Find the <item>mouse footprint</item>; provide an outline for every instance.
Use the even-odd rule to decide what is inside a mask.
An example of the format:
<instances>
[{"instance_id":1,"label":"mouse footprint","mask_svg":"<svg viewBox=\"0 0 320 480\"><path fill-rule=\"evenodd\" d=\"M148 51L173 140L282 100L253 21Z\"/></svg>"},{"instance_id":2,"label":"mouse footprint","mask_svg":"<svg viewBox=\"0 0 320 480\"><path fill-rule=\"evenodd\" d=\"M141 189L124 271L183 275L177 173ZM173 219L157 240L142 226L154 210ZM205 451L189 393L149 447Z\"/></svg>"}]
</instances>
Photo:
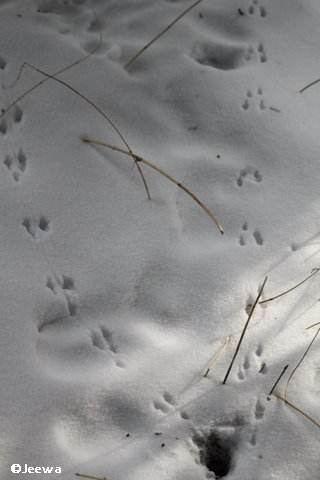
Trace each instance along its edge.
<instances>
[{"instance_id":1,"label":"mouse footprint","mask_svg":"<svg viewBox=\"0 0 320 480\"><path fill-rule=\"evenodd\" d=\"M36 217L29 217L29 216L24 218L22 225L33 240L37 241L41 240L49 233L50 229L50 223L48 219L44 216Z\"/></svg>"},{"instance_id":2,"label":"mouse footprint","mask_svg":"<svg viewBox=\"0 0 320 480\"><path fill-rule=\"evenodd\" d=\"M253 414L254 420L254 424L253 429L250 436L249 443L252 447L255 447L257 443L258 432L259 428L259 423L263 420L265 413L266 408L262 401L258 398L256 401L254 408Z\"/></svg>"},{"instance_id":3,"label":"mouse footprint","mask_svg":"<svg viewBox=\"0 0 320 480\"><path fill-rule=\"evenodd\" d=\"M264 418L265 412L265 407L261 401L261 400L258 399L255 405L254 414L254 416L256 420L261 420Z\"/></svg>"},{"instance_id":4,"label":"mouse footprint","mask_svg":"<svg viewBox=\"0 0 320 480\"><path fill-rule=\"evenodd\" d=\"M253 374L256 375L257 373L261 374L265 374L268 372L268 368L266 362L261 359L263 352L263 344L259 343L252 354L247 354L244 358L242 363L239 368L238 373L238 379L242 381L248 377ZM249 315L251 308L249 311L246 307L247 314Z\"/></svg>"},{"instance_id":5,"label":"mouse footprint","mask_svg":"<svg viewBox=\"0 0 320 480\"><path fill-rule=\"evenodd\" d=\"M270 110L274 112L280 113L282 111L278 108L273 106L268 106L267 102L265 99L263 90L260 86L255 91L248 89L242 104L241 105L242 109L246 111L254 109L263 112Z\"/></svg>"},{"instance_id":6,"label":"mouse footprint","mask_svg":"<svg viewBox=\"0 0 320 480\"><path fill-rule=\"evenodd\" d=\"M59 296L63 298L66 306L67 310L69 316L76 316L79 306L79 296L76 290L74 280L72 277L63 275L60 277L56 277L48 276L47 279L46 286L51 290L53 294Z\"/></svg>"},{"instance_id":7,"label":"mouse footprint","mask_svg":"<svg viewBox=\"0 0 320 480\"><path fill-rule=\"evenodd\" d=\"M0 55L0 70L5 70L6 66L7 66L7 62L2 55L1 57Z\"/></svg>"},{"instance_id":8,"label":"mouse footprint","mask_svg":"<svg viewBox=\"0 0 320 480\"><path fill-rule=\"evenodd\" d=\"M247 14L252 16L256 16L262 18L266 18L268 14L266 7L257 0L252 0L246 10Z\"/></svg>"},{"instance_id":9,"label":"mouse footprint","mask_svg":"<svg viewBox=\"0 0 320 480\"><path fill-rule=\"evenodd\" d=\"M108 330L105 326L100 326L99 328L92 331L91 333L91 337L92 345L97 348L104 351L108 349L111 353L116 354L118 351L118 347L115 343L112 332Z\"/></svg>"},{"instance_id":10,"label":"mouse footprint","mask_svg":"<svg viewBox=\"0 0 320 480\"><path fill-rule=\"evenodd\" d=\"M252 45L249 45L246 50L244 57L247 62L257 61L261 63L265 63L268 61L268 57L263 43L261 41L256 47Z\"/></svg>"},{"instance_id":11,"label":"mouse footprint","mask_svg":"<svg viewBox=\"0 0 320 480\"><path fill-rule=\"evenodd\" d=\"M263 179L263 177L259 170L253 167L249 166L240 171L240 173L236 181L237 186L239 187L243 187L245 183L246 182L257 183L261 183Z\"/></svg>"},{"instance_id":12,"label":"mouse footprint","mask_svg":"<svg viewBox=\"0 0 320 480\"><path fill-rule=\"evenodd\" d=\"M10 155L6 155L4 162L3 161L4 165L10 173L12 178L15 182L19 182L22 175L26 172L27 166L27 157L23 150L19 149L18 153L16 155L12 156Z\"/></svg>"},{"instance_id":13,"label":"mouse footprint","mask_svg":"<svg viewBox=\"0 0 320 480\"><path fill-rule=\"evenodd\" d=\"M241 228L241 231L239 237L239 245L242 246L246 246L251 236L257 246L263 246L264 242L264 238L260 231L258 229L254 229L251 234L250 232L249 234L249 229L248 222L244 222L244 223Z\"/></svg>"},{"instance_id":14,"label":"mouse footprint","mask_svg":"<svg viewBox=\"0 0 320 480\"><path fill-rule=\"evenodd\" d=\"M153 408L160 412L164 414L166 414L173 410L176 407L177 403L174 398L170 393L166 392L164 392L164 393L160 399L154 401L153 404Z\"/></svg>"},{"instance_id":15,"label":"mouse footprint","mask_svg":"<svg viewBox=\"0 0 320 480\"><path fill-rule=\"evenodd\" d=\"M0 133L4 136L9 133L10 129L16 124L18 124L22 122L23 116L23 110L21 109L19 105L15 105L7 114L5 109L1 109L1 114L2 118L0 120Z\"/></svg>"},{"instance_id":16,"label":"mouse footprint","mask_svg":"<svg viewBox=\"0 0 320 480\"><path fill-rule=\"evenodd\" d=\"M255 92L251 90L247 90L245 98L242 104L242 106L243 110L247 111L253 107L258 108L258 110L262 111L266 111L267 107L266 102L263 96L263 91L261 87L259 87Z\"/></svg>"}]
</instances>

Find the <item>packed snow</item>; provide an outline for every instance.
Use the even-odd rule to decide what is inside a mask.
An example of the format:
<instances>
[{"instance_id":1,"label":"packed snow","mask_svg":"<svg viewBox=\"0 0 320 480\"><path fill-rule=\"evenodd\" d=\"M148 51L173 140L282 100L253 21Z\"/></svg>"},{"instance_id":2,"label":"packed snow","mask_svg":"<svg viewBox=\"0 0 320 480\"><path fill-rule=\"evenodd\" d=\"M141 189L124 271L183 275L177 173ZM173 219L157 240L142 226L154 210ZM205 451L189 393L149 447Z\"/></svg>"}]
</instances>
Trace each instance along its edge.
<instances>
[{"instance_id":1,"label":"packed snow","mask_svg":"<svg viewBox=\"0 0 320 480\"><path fill-rule=\"evenodd\" d=\"M320 254L319 144L320 82L300 93L301 88L320 77L320 4L319 0L202 0L130 64L134 55L190 5L193 0L1 0L0 5L0 143L0 233L1 375L0 398L0 478L6 480L14 478L73 479L76 473L107 480L198 480L225 478L229 480L316 480L320 478L320 343L317 337L295 371L318 328L319 316ZM133 157L96 143L83 143L83 137L133 151L174 178L178 185ZM226 382L222 383L266 275L267 279ZM181 184L200 200L224 227L223 236L207 213L181 188ZM309 276L300 286L270 302L258 303L296 286ZM141 167L151 195L149 200L137 166ZM288 368L270 396L270 390L287 364ZM75 63L54 79L47 76ZM53 466L52 474L32 469ZM12 464L21 465L22 473L12 473ZM42 79L42 85L23 95Z\"/></svg>"}]
</instances>

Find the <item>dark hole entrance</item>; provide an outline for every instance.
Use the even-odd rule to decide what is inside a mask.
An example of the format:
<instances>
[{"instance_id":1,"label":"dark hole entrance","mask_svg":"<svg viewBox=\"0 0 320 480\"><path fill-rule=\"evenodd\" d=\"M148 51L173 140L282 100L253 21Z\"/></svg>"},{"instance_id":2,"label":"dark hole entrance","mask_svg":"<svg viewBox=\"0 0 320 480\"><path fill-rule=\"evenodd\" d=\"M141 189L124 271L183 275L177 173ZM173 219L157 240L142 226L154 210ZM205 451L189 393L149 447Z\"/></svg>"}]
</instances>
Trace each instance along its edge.
<instances>
[{"instance_id":1,"label":"dark hole entrance","mask_svg":"<svg viewBox=\"0 0 320 480\"><path fill-rule=\"evenodd\" d=\"M216 432L210 432L208 436L195 439L195 440L199 447L200 451L200 462L207 467L207 469L215 474L216 479L226 477L231 470L232 466L233 452L234 443L232 439L227 437L222 436Z\"/></svg>"}]
</instances>

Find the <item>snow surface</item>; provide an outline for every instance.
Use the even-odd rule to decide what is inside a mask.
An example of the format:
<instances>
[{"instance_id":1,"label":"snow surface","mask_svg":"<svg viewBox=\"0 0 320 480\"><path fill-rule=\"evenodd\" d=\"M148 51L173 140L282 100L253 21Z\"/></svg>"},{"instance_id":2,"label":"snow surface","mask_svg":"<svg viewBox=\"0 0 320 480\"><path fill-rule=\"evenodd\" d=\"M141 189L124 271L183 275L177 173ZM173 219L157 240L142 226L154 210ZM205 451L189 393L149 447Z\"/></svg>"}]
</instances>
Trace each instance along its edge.
<instances>
[{"instance_id":1,"label":"snow surface","mask_svg":"<svg viewBox=\"0 0 320 480\"><path fill-rule=\"evenodd\" d=\"M204 0L125 70L124 64L148 41L192 2L185 0L1 0L0 5L0 43L1 109L5 107L44 76L28 67L16 78L24 61L52 74L98 47L95 53L58 77L86 95L116 123L134 152L149 159L189 187L215 214L226 229L223 237L202 210L181 190L155 172L143 167L153 200L149 201L131 158L109 150L80 142L83 135L124 147L116 133L93 108L61 84L50 79L18 103L0 121L1 160L0 193L0 288L1 320L0 479L33 478L31 474L12 475L10 464L61 465L63 474L35 476L71 480L77 472L115 480L202 480L216 477L205 465L203 445L214 431L231 462L227 480L319 480L319 428L268 392L286 363L291 367L276 392L281 393L288 377L316 332L305 327L318 321L319 281L317 275L288 295L257 307L226 386L221 385L252 303L264 278L268 274L264 299L298 283L319 265L319 136L320 84L300 94L299 90L320 75L319 35L320 1L314 0ZM320 364L319 343L315 343L289 385L288 399L319 422ZM203 377L211 357L220 350L220 356L207 377Z\"/></svg>"}]
</instances>

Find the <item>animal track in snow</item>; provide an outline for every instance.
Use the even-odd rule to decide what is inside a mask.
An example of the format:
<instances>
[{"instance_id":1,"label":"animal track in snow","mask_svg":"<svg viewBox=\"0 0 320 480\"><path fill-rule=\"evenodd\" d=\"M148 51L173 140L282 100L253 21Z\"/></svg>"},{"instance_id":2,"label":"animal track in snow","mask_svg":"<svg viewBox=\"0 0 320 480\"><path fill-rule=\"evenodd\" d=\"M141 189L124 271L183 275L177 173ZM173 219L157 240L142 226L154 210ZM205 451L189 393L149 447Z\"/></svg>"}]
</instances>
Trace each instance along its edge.
<instances>
[{"instance_id":1,"label":"animal track in snow","mask_svg":"<svg viewBox=\"0 0 320 480\"><path fill-rule=\"evenodd\" d=\"M260 183L263 179L262 175L261 174L258 169L256 169L250 166L248 166L240 171L239 177L237 179L237 186L242 187L245 179L251 181L255 183Z\"/></svg>"},{"instance_id":2,"label":"animal track in snow","mask_svg":"<svg viewBox=\"0 0 320 480\"><path fill-rule=\"evenodd\" d=\"M254 409L254 423L256 423L250 437L249 444L254 447L257 443L257 423L261 421L264 417L265 413L265 407L259 398L258 400L257 398Z\"/></svg>"},{"instance_id":3,"label":"animal track in snow","mask_svg":"<svg viewBox=\"0 0 320 480\"><path fill-rule=\"evenodd\" d=\"M190 54L191 57L200 64L221 70L233 70L238 68L245 64L246 62L257 61L264 63L268 60L264 45L261 41L256 47L250 45L246 47L238 44L226 44L215 42L204 42L195 44Z\"/></svg>"},{"instance_id":4,"label":"animal track in snow","mask_svg":"<svg viewBox=\"0 0 320 480\"><path fill-rule=\"evenodd\" d=\"M223 44L221 43L207 42L205 43L199 43L194 46L191 53L191 57L200 64L212 67L213 68L221 70L232 70L237 68L243 64L246 57L246 50L243 46Z\"/></svg>"},{"instance_id":5,"label":"animal track in snow","mask_svg":"<svg viewBox=\"0 0 320 480\"><path fill-rule=\"evenodd\" d=\"M14 157L9 155L6 156L4 162L3 162L6 167L11 173L12 177L15 182L19 181L22 174L26 171L27 165L27 159L26 155L22 149L20 149L16 155Z\"/></svg>"},{"instance_id":6,"label":"animal track in snow","mask_svg":"<svg viewBox=\"0 0 320 480\"><path fill-rule=\"evenodd\" d=\"M256 403L255 408L254 415L256 420L262 420L264 416L265 410L265 408L261 401L258 399Z\"/></svg>"},{"instance_id":7,"label":"animal track in snow","mask_svg":"<svg viewBox=\"0 0 320 480\"><path fill-rule=\"evenodd\" d=\"M245 98L241 106L243 110L245 110L246 111L255 106L259 111L262 111L271 110L275 112L280 113L280 109L277 108L273 106L268 106L263 96L263 89L260 87L258 87L255 94L252 90L248 89L246 93Z\"/></svg>"},{"instance_id":8,"label":"animal track in snow","mask_svg":"<svg viewBox=\"0 0 320 480\"><path fill-rule=\"evenodd\" d=\"M259 343L253 354L245 356L241 366L238 371L238 380L244 380L248 377L252 370L256 373L265 374L268 372L267 364L261 358L263 351L263 345Z\"/></svg>"},{"instance_id":9,"label":"animal track in snow","mask_svg":"<svg viewBox=\"0 0 320 480\"><path fill-rule=\"evenodd\" d=\"M63 275L63 276L59 278L55 278L48 276L46 285L55 295L60 296L64 298L69 316L75 316L78 310L79 304L79 298L75 288L75 286L73 278L68 276Z\"/></svg>"},{"instance_id":10,"label":"animal track in snow","mask_svg":"<svg viewBox=\"0 0 320 480\"><path fill-rule=\"evenodd\" d=\"M7 63L5 59L1 56L0 57L0 70L4 70L6 67Z\"/></svg>"},{"instance_id":11,"label":"animal track in snow","mask_svg":"<svg viewBox=\"0 0 320 480\"><path fill-rule=\"evenodd\" d=\"M50 224L48 219L44 216L40 216L39 218L25 217L22 223L22 225L26 230L29 235L35 240L40 240L44 238L49 231L50 229Z\"/></svg>"},{"instance_id":12,"label":"animal track in snow","mask_svg":"<svg viewBox=\"0 0 320 480\"><path fill-rule=\"evenodd\" d=\"M268 59L266 51L263 43L261 42L260 42L257 47L252 46L252 45L248 46L248 47L245 54L245 60L248 61L257 60L262 63L266 63Z\"/></svg>"},{"instance_id":13,"label":"animal track in snow","mask_svg":"<svg viewBox=\"0 0 320 480\"><path fill-rule=\"evenodd\" d=\"M250 90L247 91L246 96L242 104L242 108L247 111L252 105L256 104L258 107L260 111L265 111L267 108L265 101L263 97L263 92L262 88L259 87L257 90L256 94L255 94Z\"/></svg>"},{"instance_id":14,"label":"animal track in snow","mask_svg":"<svg viewBox=\"0 0 320 480\"><path fill-rule=\"evenodd\" d=\"M17 124L21 122L23 117L23 110L17 105L16 105L11 113L10 111L6 116L6 117L1 119L0 122L0 132L2 135L6 135L8 133L9 129L9 128L13 123ZM6 110L2 109L2 113L6 112L4 111Z\"/></svg>"},{"instance_id":15,"label":"animal track in snow","mask_svg":"<svg viewBox=\"0 0 320 480\"><path fill-rule=\"evenodd\" d=\"M263 420L265 413L266 408L265 407L259 397L256 401L254 408L253 417L254 415L253 425L253 429L251 432L251 436L249 440L249 444L253 447L255 447L257 443L257 432L259 427L258 424Z\"/></svg>"},{"instance_id":16,"label":"animal track in snow","mask_svg":"<svg viewBox=\"0 0 320 480\"><path fill-rule=\"evenodd\" d=\"M8 129L8 127L6 119L2 119L0 123L0 132L3 136L4 135L7 133Z\"/></svg>"},{"instance_id":17,"label":"animal track in snow","mask_svg":"<svg viewBox=\"0 0 320 480\"><path fill-rule=\"evenodd\" d=\"M105 29L107 25L106 21L102 18L94 17L88 26L88 32L100 32L104 29Z\"/></svg>"},{"instance_id":18,"label":"animal track in snow","mask_svg":"<svg viewBox=\"0 0 320 480\"><path fill-rule=\"evenodd\" d=\"M265 18L268 14L266 7L263 7L265 6L259 4L258 0L252 0L246 11L250 15L258 16L262 18Z\"/></svg>"},{"instance_id":19,"label":"animal track in snow","mask_svg":"<svg viewBox=\"0 0 320 480\"><path fill-rule=\"evenodd\" d=\"M241 230L242 232L239 236L239 244L240 246L244 246L247 244L247 240L249 232L248 222L245 222L242 226ZM264 239L261 233L258 229L255 229L251 234L255 242L258 246L262 246L264 243Z\"/></svg>"},{"instance_id":20,"label":"animal track in snow","mask_svg":"<svg viewBox=\"0 0 320 480\"><path fill-rule=\"evenodd\" d=\"M153 407L157 410L165 414L169 413L171 409L177 405L177 404L174 398L170 393L166 392L165 392L160 400L155 400L153 403Z\"/></svg>"},{"instance_id":21,"label":"animal track in snow","mask_svg":"<svg viewBox=\"0 0 320 480\"><path fill-rule=\"evenodd\" d=\"M16 123L20 123L22 121L23 115L23 110L17 105L16 105L13 110L13 121Z\"/></svg>"},{"instance_id":22,"label":"animal track in snow","mask_svg":"<svg viewBox=\"0 0 320 480\"><path fill-rule=\"evenodd\" d=\"M260 357L262 355L263 351L263 345L260 343L259 343L256 348L255 352L256 356Z\"/></svg>"},{"instance_id":23,"label":"animal track in snow","mask_svg":"<svg viewBox=\"0 0 320 480\"><path fill-rule=\"evenodd\" d=\"M185 411L181 411L180 413L180 417L185 420L189 420L190 419L189 414Z\"/></svg>"},{"instance_id":24,"label":"animal track in snow","mask_svg":"<svg viewBox=\"0 0 320 480\"><path fill-rule=\"evenodd\" d=\"M94 347L96 347L101 350L105 350L109 349L112 353L116 353L118 352L118 348L115 344L114 340L113 339L113 335L105 326L101 326L100 328L92 331L91 334L91 340Z\"/></svg>"},{"instance_id":25,"label":"animal track in snow","mask_svg":"<svg viewBox=\"0 0 320 480\"><path fill-rule=\"evenodd\" d=\"M264 242L264 241L263 237L259 230L256 229L253 233L254 234L252 234L255 241L257 245L262 246Z\"/></svg>"},{"instance_id":26,"label":"animal track in snow","mask_svg":"<svg viewBox=\"0 0 320 480\"><path fill-rule=\"evenodd\" d=\"M251 435L249 442L252 446L255 446L257 442L257 435L256 430L254 430Z\"/></svg>"},{"instance_id":27,"label":"animal track in snow","mask_svg":"<svg viewBox=\"0 0 320 480\"><path fill-rule=\"evenodd\" d=\"M106 22L103 15L96 13L94 9L89 8L87 0L38 0L38 5L37 12L38 16L47 16L48 20L51 16L50 22L54 29L63 35L73 35L78 39L84 37L88 39L91 34L101 32L106 28ZM83 43L81 40L81 46L86 52L91 53L95 48L100 46L99 53L105 53L107 49L107 44L103 41L89 39Z\"/></svg>"}]
</instances>

